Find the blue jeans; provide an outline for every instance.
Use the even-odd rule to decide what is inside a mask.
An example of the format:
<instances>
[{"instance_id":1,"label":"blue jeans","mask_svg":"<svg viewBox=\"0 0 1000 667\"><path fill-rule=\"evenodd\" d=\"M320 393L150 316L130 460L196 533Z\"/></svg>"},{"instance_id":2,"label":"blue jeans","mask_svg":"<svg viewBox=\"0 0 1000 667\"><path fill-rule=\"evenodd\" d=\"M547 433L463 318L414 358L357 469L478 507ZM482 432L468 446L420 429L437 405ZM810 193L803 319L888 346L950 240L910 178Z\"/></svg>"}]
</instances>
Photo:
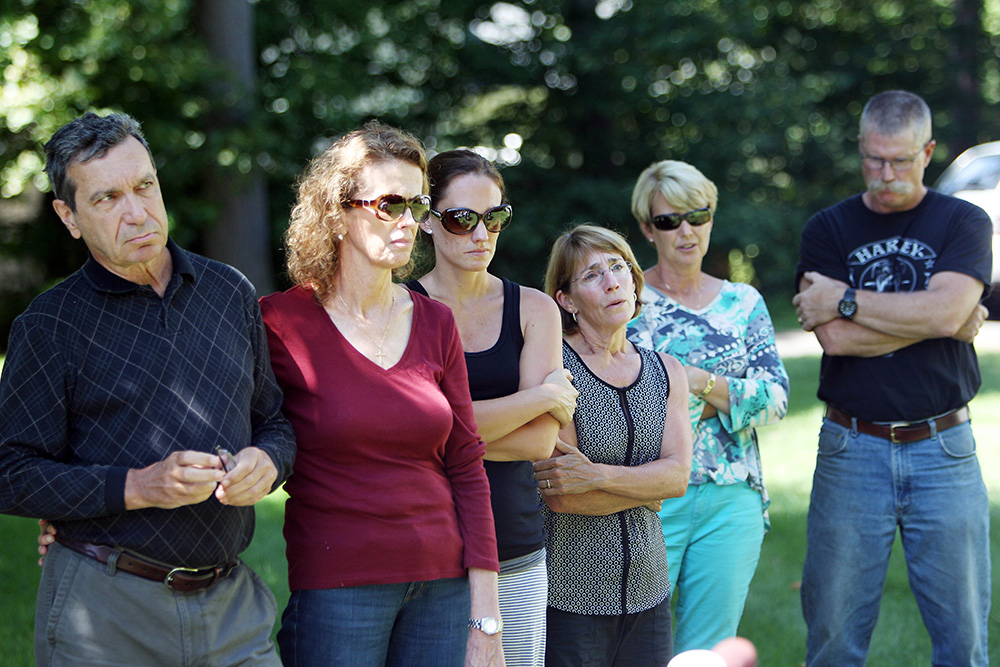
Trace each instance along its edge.
<instances>
[{"instance_id":1,"label":"blue jeans","mask_svg":"<svg viewBox=\"0 0 1000 667\"><path fill-rule=\"evenodd\" d=\"M763 501L760 493L747 484L721 485L708 482L689 486L684 496L664 500L659 513L667 550L671 595L676 602L673 642L676 653L692 649L710 649L721 640L735 635L741 619L750 584L757 568L764 534Z\"/></svg>"},{"instance_id":2,"label":"blue jeans","mask_svg":"<svg viewBox=\"0 0 1000 667\"><path fill-rule=\"evenodd\" d=\"M801 589L803 613L807 626L807 666L864 666L878 614L895 532L899 528L910 584L933 645L932 665L987 665L987 625L990 603L989 505L969 422L916 442L900 445L823 420L807 526L808 546Z\"/></svg>"},{"instance_id":3,"label":"blue jeans","mask_svg":"<svg viewBox=\"0 0 1000 667\"><path fill-rule=\"evenodd\" d=\"M323 665L327 666L358 667L404 666L409 667L463 667L469 633L470 591L467 577L420 582L359 586L331 589L292 591L277 639L284 667Z\"/></svg>"}]
</instances>

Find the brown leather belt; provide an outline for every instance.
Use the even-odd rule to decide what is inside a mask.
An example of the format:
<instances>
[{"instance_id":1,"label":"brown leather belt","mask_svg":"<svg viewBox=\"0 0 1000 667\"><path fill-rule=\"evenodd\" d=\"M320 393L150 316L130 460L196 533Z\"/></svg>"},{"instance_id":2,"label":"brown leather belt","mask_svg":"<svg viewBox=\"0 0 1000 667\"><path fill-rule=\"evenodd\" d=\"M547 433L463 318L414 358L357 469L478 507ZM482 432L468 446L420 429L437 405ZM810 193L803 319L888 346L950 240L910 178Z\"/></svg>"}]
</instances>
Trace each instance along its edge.
<instances>
[{"instance_id":1,"label":"brown leather belt","mask_svg":"<svg viewBox=\"0 0 1000 667\"><path fill-rule=\"evenodd\" d=\"M856 420L857 430L862 433L889 440L895 443L906 443L930 438L932 434L931 424L935 425L937 433L969 421L969 412L967 406L963 407L942 416L936 419L919 422L898 422L890 424L881 424ZM851 416L832 406L828 406L825 415L827 419L847 428L853 428Z\"/></svg>"},{"instance_id":2,"label":"brown leather belt","mask_svg":"<svg viewBox=\"0 0 1000 667\"><path fill-rule=\"evenodd\" d=\"M218 566L209 568L195 569L178 567L174 568L155 563L140 556L108 546L77 541L63 537L57 533L54 539L63 546L100 562L106 564L117 554L116 569L147 579L161 582L171 590L187 593L207 588L217 581L226 577L240 564L237 560Z\"/></svg>"}]
</instances>

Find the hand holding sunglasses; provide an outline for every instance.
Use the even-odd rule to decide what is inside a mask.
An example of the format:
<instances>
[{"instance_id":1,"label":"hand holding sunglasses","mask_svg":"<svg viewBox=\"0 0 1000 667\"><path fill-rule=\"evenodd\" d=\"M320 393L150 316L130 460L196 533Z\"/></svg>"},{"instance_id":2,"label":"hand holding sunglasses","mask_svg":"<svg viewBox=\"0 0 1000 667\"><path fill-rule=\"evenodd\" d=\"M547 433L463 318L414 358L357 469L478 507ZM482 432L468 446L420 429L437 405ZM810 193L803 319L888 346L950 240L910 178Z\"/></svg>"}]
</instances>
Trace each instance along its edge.
<instances>
[{"instance_id":1,"label":"hand holding sunglasses","mask_svg":"<svg viewBox=\"0 0 1000 667\"><path fill-rule=\"evenodd\" d=\"M692 226L700 226L709 222L712 218L712 212L710 207L705 207L684 213L676 213L664 214L656 216L651 219L651 224L657 229L664 231L674 230L679 228L685 219Z\"/></svg>"},{"instance_id":2,"label":"hand holding sunglasses","mask_svg":"<svg viewBox=\"0 0 1000 667\"><path fill-rule=\"evenodd\" d=\"M341 202L343 206L351 208L367 208L373 212L378 219L387 222L396 222L402 218L408 208L415 222L420 223L426 221L429 215L431 200L429 196L421 194L408 199L399 194L383 194L373 200L349 200Z\"/></svg>"},{"instance_id":3,"label":"hand holding sunglasses","mask_svg":"<svg viewBox=\"0 0 1000 667\"><path fill-rule=\"evenodd\" d=\"M512 217L512 207L508 204L494 207L481 214L468 208L449 208L442 212L431 210L434 215L439 218L445 230L453 234L460 235L472 234L481 220L489 232L497 233L506 227Z\"/></svg>"}]
</instances>

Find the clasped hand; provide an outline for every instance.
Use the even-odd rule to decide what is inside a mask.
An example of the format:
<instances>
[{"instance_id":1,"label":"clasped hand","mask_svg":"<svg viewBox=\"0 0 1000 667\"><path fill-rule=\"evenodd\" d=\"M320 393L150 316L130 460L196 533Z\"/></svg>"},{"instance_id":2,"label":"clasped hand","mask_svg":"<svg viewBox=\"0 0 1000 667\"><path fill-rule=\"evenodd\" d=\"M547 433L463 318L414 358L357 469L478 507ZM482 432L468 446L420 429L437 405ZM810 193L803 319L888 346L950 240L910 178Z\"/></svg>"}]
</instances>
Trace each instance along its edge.
<instances>
[{"instance_id":1,"label":"clasped hand","mask_svg":"<svg viewBox=\"0 0 1000 667\"><path fill-rule=\"evenodd\" d=\"M571 422L575 410L578 391L572 384L572 374L564 368L558 368L547 375L542 382L542 386L550 391L550 399L555 406L548 412L559 422L561 429L567 427Z\"/></svg>"},{"instance_id":2,"label":"clasped hand","mask_svg":"<svg viewBox=\"0 0 1000 667\"><path fill-rule=\"evenodd\" d=\"M214 492L220 503L235 506L253 505L268 494L277 476L277 471L269 455L255 447L247 447L234 457L235 466L227 472L223 472L220 457L202 452L186 451L174 452L164 460L142 469L130 469L126 479L126 509L149 507L173 508L204 501ZM49 521L41 518L38 541L41 567L48 548L54 540L56 529ZM146 495L136 498L134 485L147 485Z\"/></svg>"},{"instance_id":3,"label":"clasped hand","mask_svg":"<svg viewBox=\"0 0 1000 667\"><path fill-rule=\"evenodd\" d=\"M792 302L796 308L799 323L805 331L812 331L816 328L839 317L838 306L848 285L841 281L830 278L820 273L811 271L804 273L800 285L800 292L794 297Z\"/></svg>"},{"instance_id":4,"label":"clasped hand","mask_svg":"<svg viewBox=\"0 0 1000 667\"><path fill-rule=\"evenodd\" d=\"M599 483L603 476L601 471L602 465L594 463L576 447L568 444L561 440L556 440L556 454L551 458L533 463L534 476L538 484L540 493L545 496L580 494L599 489Z\"/></svg>"},{"instance_id":5,"label":"clasped hand","mask_svg":"<svg viewBox=\"0 0 1000 667\"><path fill-rule=\"evenodd\" d=\"M126 510L150 507L169 509L202 502L214 493L220 503L233 506L246 506L253 505L267 495L277 477L277 470L268 455L257 447L248 447L235 454L235 466L225 473L222 462L217 455L196 451L179 451L171 453L166 459L144 468L130 470L127 475L125 492Z\"/></svg>"},{"instance_id":6,"label":"clasped hand","mask_svg":"<svg viewBox=\"0 0 1000 667\"><path fill-rule=\"evenodd\" d=\"M988 309L980 302L973 310L966 321L952 337L957 340L967 343L972 343L980 331L988 315Z\"/></svg>"}]
</instances>

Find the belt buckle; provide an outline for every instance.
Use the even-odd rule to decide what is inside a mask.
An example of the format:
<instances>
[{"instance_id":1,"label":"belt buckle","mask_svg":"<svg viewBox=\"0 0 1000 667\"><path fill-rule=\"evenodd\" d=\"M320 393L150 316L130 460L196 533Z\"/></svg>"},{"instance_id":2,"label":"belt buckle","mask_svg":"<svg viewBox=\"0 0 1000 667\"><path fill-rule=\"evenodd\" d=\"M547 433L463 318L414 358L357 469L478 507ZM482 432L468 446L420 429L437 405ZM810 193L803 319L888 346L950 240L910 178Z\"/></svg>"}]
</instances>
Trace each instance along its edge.
<instances>
[{"instance_id":1,"label":"belt buckle","mask_svg":"<svg viewBox=\"0 0 1000 667\"><path fill-rule=\"evenodd\" d=\"M175 590L172 584L174 576L179 573L195 573L202 572L204 569L177 567L175 567L167 574L162 583L170 590ZM218 570L217 567L214 571L215 577L218 577ZM208 584L214 583L214 580Z\"/></svg>"},{"instance_id":2,"label":"belt buckle","mask_svg":"<svg viewBox=\"0 0 1000 667\"><path fill-rule=\"evenodd\" d=\"M890 439L892 443L896 444L900 444L900 442L896 436L896 429L911 426L911 422L895 422L889 425Z\"/></svg>"}]
</instances>

